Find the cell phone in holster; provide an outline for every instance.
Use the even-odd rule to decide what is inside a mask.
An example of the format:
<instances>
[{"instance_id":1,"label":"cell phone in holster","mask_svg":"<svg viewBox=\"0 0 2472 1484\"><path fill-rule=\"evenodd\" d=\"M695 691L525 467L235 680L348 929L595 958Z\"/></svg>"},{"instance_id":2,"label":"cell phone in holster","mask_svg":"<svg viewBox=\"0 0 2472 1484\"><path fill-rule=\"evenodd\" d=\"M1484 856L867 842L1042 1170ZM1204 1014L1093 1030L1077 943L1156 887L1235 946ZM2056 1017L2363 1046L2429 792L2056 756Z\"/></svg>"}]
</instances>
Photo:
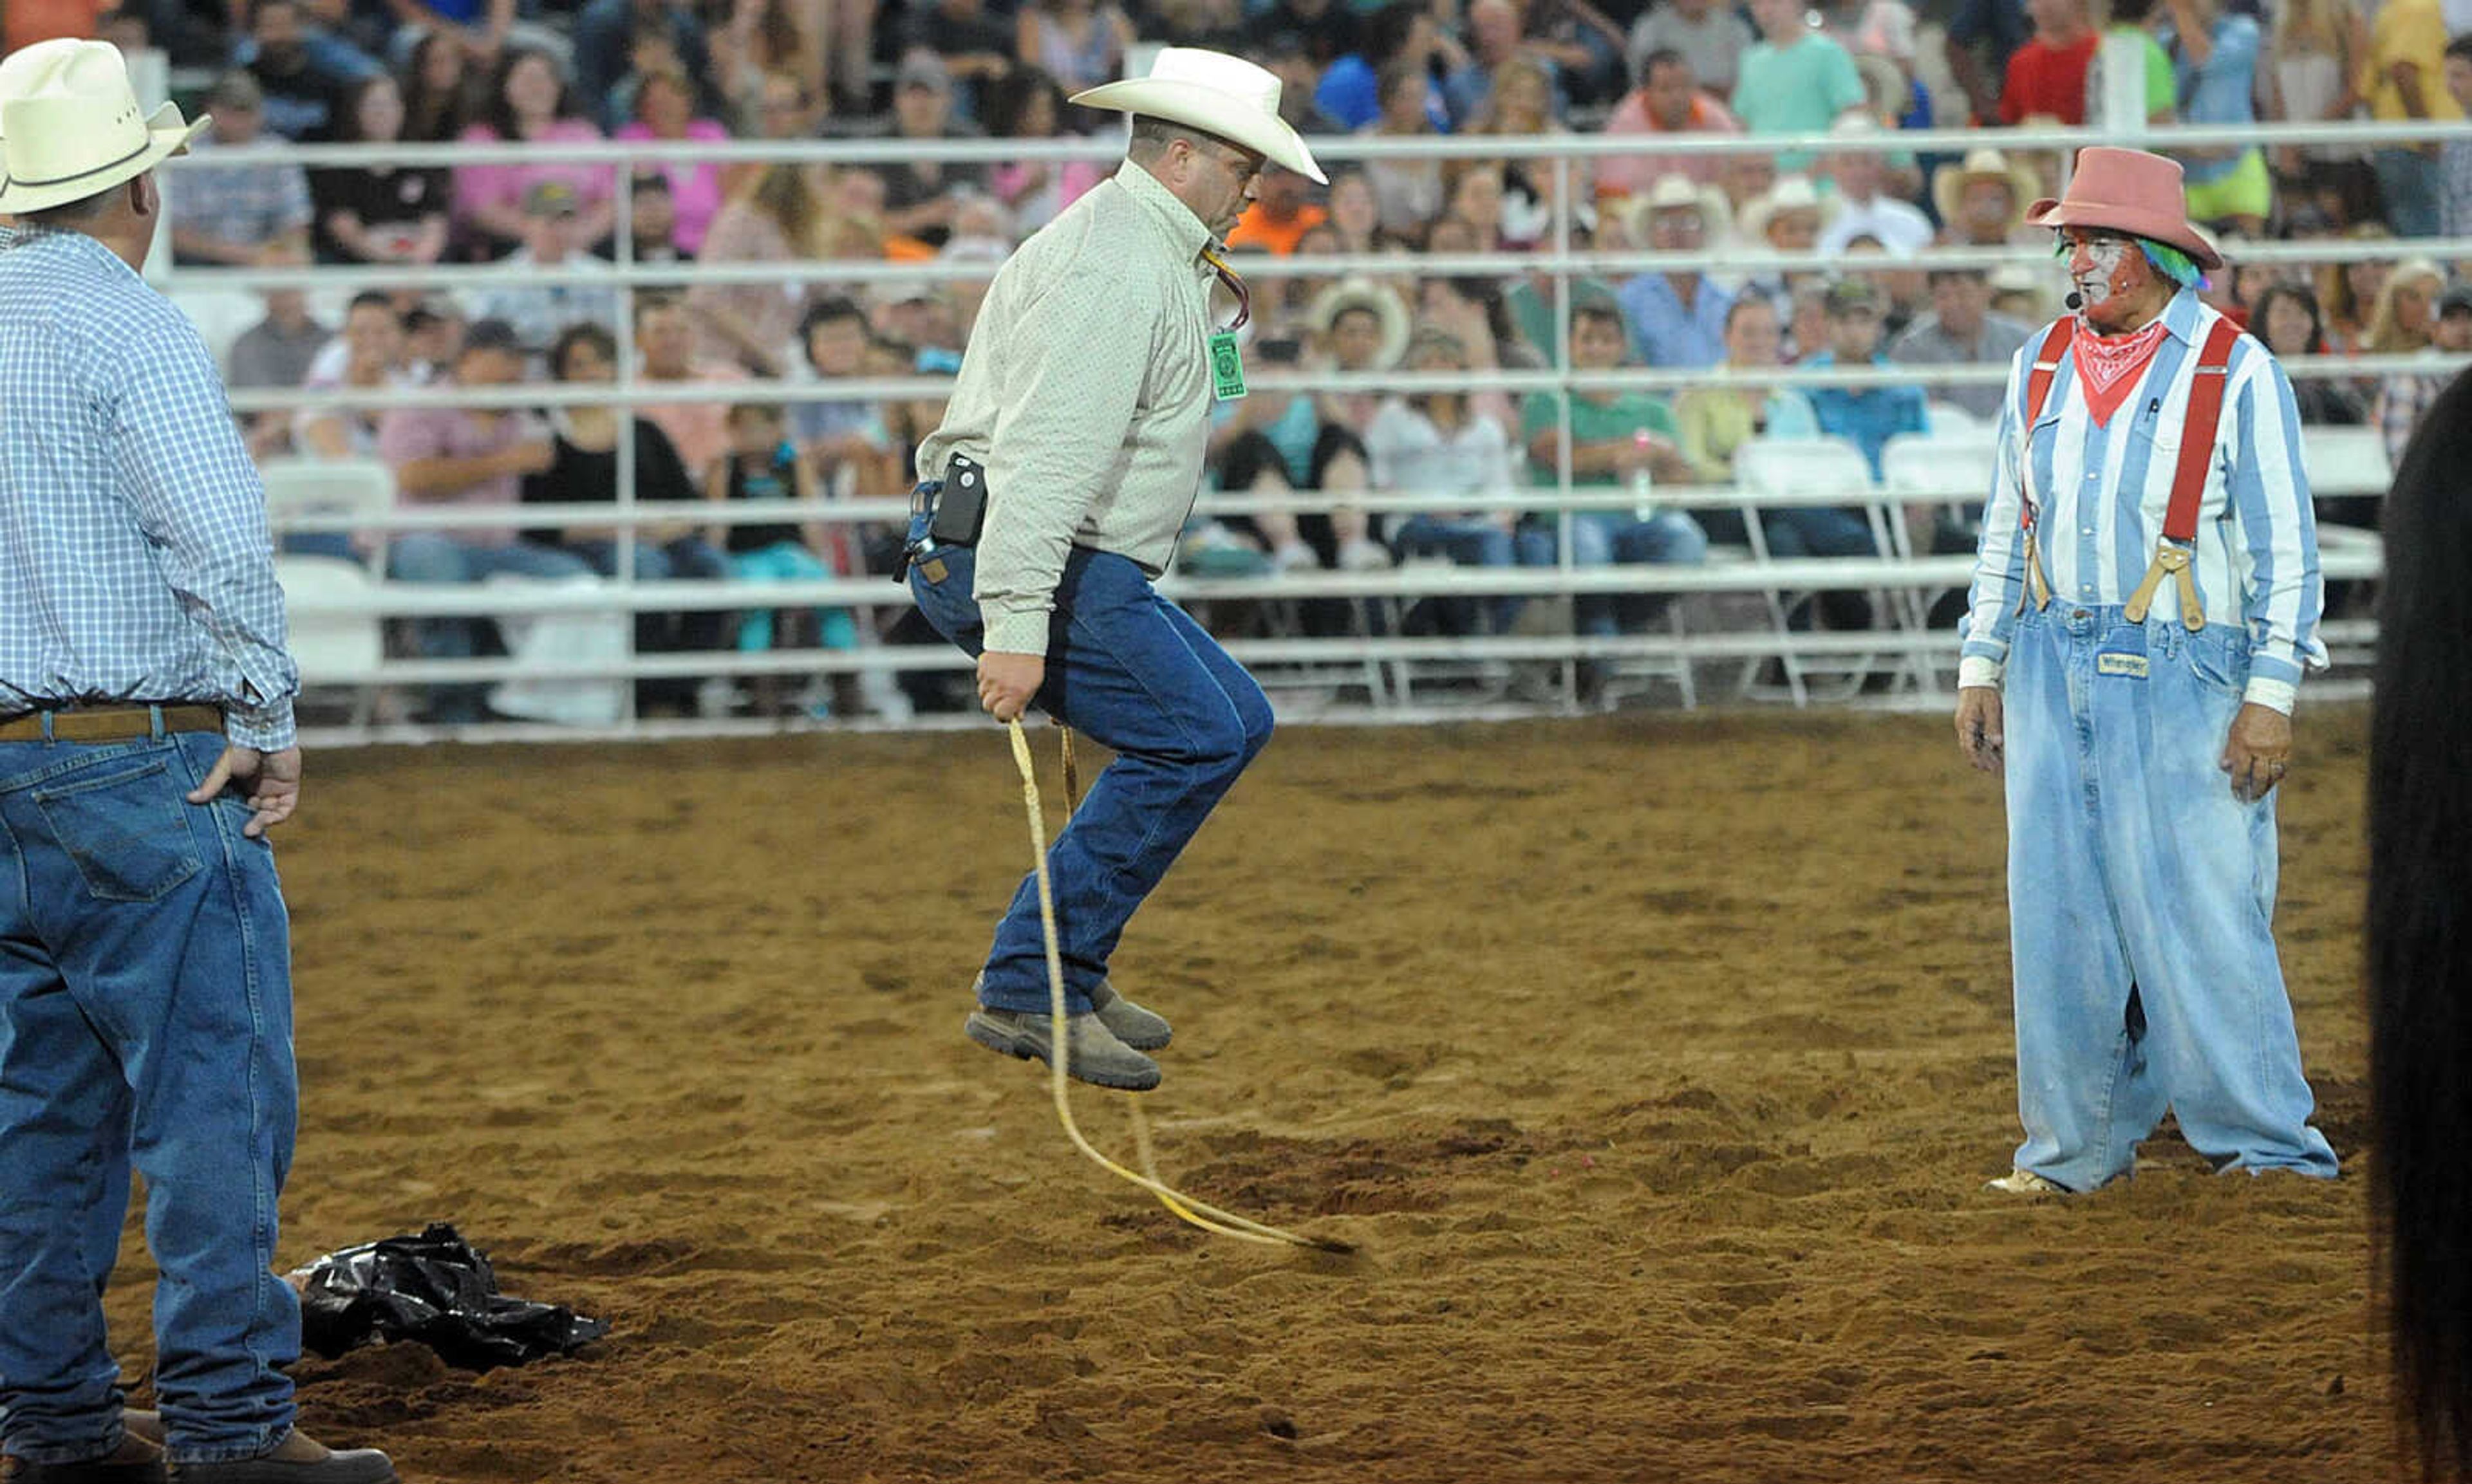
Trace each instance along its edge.
<instances>
[{"instance_id":1,"label":"cell phone in holster","mask_svg":"<svg viewBox=\"0 0 2472 1484\"><path fill-rule=\"evenodd\" d=\"M927 534L938 544L971 548L978 541L983 528L986 495L986 478L984 466L966 456L956 453L948 460Z\"/></svg>"}]
</instances>

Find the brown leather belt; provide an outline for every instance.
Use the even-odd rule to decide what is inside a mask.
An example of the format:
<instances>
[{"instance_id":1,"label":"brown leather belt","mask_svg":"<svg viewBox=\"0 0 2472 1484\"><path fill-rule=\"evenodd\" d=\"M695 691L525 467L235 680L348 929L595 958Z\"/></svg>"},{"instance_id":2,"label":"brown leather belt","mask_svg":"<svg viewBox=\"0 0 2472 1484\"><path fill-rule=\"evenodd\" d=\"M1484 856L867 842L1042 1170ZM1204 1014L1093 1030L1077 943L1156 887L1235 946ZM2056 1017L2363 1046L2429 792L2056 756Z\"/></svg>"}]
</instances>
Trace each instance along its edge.
<instances>
[{"instance_id":1,"label":"brown leather belt","mask_svg":"<svg viewBox=\"0 0 2472 1484\"><path fill-rule=\"evenodd\" d=\"M59 709L50 712L50 738L61 742L107 742L148 737L154 732L154 714L159 711L163 733L225 731L225 718L220 709L203 703L155 706L131 706ZM37 711L0 720L0 742L44 741L44 713Z\"/></svg>"}]
</instances>

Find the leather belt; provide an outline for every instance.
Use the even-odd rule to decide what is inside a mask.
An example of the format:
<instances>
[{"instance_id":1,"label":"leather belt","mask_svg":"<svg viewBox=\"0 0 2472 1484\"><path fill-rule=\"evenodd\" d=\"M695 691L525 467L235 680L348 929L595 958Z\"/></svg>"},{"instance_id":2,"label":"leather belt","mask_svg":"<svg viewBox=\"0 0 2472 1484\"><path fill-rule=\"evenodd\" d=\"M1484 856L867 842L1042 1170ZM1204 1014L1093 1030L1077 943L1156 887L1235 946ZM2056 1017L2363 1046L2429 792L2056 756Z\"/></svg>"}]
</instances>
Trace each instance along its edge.
<instances>
[{"instance_id":1,"label":"leather belt","mask_svg":"<svg viewBox=\"0 0 2472 1484\"><path fill-rule=\"evenodd\" d=\"M225 732L225 718L219 707L202 704L66 708L49 712L51 740L65 742L104 742L127 740L154 736L158 712L162 733ZM0 720L0 742L44 741L46 712L37 711Z\"/></svg>"}]
</instances>

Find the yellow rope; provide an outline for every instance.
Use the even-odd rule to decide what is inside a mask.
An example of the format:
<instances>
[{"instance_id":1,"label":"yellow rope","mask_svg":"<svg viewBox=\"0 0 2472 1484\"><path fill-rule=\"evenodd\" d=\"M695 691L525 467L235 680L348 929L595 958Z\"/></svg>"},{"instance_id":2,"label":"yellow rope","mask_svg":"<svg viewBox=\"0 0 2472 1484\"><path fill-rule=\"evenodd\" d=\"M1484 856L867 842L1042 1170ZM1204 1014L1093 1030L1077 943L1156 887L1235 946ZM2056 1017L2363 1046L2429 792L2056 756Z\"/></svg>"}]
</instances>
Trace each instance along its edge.
<instances>
[{"instance_id":1,"label":"yellow rope","mask_svg":"<svg viewBox=\"0 0 2472 1484\"><path fill-rule=\"evenodd\" d=\"M1080 1131L1069 1105L1068 1021L1051 878L1047 861L1048 844L1034 759L1023 728L1017 719L1007 722L1011 747L1022 781L1033 843L1050 989L1052 1051L1050 1062L1051 1095L1061 1125L1076 1148L1105 1169L1149 1191L1179 1218L1213 1234L1267 1244L1287 1244L1343 1254L1354 1251L1348 1243L1300 1236L1228 1213L1186 1195L1149 1174L1131 1170L1100 1153ZM1134 1110L1137 1142L1144 1166L1151 1167L1149 1130L1136 1102ZM1067 793L1078 795L1078 775L1071 768L1068 733Z\"/></svg>"}]
</instances>

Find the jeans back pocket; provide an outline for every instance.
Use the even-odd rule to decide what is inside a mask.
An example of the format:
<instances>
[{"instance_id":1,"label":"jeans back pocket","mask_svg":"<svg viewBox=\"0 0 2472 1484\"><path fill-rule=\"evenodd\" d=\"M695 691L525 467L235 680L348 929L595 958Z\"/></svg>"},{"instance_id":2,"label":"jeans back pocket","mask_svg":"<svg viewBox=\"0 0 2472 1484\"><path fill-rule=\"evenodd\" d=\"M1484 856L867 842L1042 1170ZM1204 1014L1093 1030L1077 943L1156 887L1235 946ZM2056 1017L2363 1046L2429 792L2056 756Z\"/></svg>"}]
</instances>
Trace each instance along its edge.
<instances>
[{"instance_id":1,"label":"jeans back pocket","mask_svg":"<svg viewBox=\"0 0 2472 1484\"><path fill-rule=\"evenodd\" d=\"M59 785L38 789L32 795L55 838L72 860L94 899L110 902L153 902L196 875L202 866L166 758L156 756L131 765L109 764Z\"/></svg>"}]
</instances>

